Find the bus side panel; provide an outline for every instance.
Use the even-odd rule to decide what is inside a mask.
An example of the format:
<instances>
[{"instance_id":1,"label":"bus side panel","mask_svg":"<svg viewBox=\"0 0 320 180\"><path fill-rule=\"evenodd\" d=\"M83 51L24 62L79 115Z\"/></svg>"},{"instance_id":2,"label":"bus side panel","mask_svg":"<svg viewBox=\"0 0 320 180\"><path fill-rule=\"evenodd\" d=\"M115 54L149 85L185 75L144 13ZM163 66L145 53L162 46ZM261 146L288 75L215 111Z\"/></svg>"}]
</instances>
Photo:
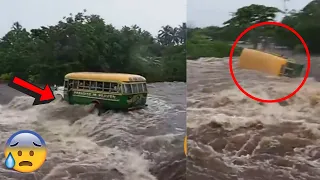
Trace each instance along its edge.
<instances>
[{"instance_id":1,"label":"bus side panel","mask_svg":"<svg viewBox=\"0 0 320 180\"><path fill-rule=\"evenodd\" d=\"M117 101L105 100L101 101L104 109L127 109L128 107L127 103L126 102L126 97L123 95L118 95L117 97Z\"/></svg>"},{"instance_id":2,"label":"bus side panel","mask_svg":"<svg viewBox=\"0 0 320 180\"><path fill-rule=\"evenodd\" d=\"M98 101L100 104L102 109L124 109L128 108L128 106L126 102L126 97L122 95L115 95L115 99L107 99L97 98L90 96L91 97L80 96L74 95L72 99L72 103L74 104L87 105L92 103L93 102Z\"/></svg>"},{"instance_id":3,"label":"bus side panel","mask_svg":"<svg viewBox=\"0 0 320 180\"><path fill-rule=\"evenodd\" d=\"M63 92L64 94L64 100L69 103L72 103L70 102L69 101L69 96L67 92L67 90L65 87Z\"/></svg>"},{"instance_id":4,"label":"bus side panel","mask_svg":"<svg viewBox=\"0 0 320 180\"><path fill-rule=\"evenodd\" d=\"M71 102L68 101L68 99L65 100L71 104L76 104L85 105L90 104L95 101L99 101L102 106L103 109L126 109L136 107L140 107L145 105L147 101L147 93L143 93L145 94L124 95L116 95L116 97L117 98L108 100L106 99L100 99L93 97L89 97L73 95Z\"/></svg>"},{"instance_id":5,"label":"bus side panel","mask_svg":"<svg viewBox=\"0 0 320 180\"><path fill-rule=\"evenodd\" d=\"M280 75L281 71L281 67L287 63L287 60L283 58L274 55L259 51L251 49L244 49L241 54L240 56L239 65L240 68L247 69L255 70L259 71L273 75Z\"/></svg>"}]
</instances>

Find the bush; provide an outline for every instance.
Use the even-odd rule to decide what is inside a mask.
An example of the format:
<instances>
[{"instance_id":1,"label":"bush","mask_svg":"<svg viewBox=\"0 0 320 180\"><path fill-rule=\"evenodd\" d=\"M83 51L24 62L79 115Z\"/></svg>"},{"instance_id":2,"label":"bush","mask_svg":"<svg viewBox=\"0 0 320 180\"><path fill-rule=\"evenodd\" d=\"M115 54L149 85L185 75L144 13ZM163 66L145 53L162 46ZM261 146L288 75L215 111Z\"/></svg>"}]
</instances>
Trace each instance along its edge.
<instances>
[{"instance_id":1,"label":"bush","mask_svg":"<svg viewBox=\"0 0 320 180\"><path fill-rule=\"evenodd\" d=\"M111 24L106 24L104 20L98 15L93 14L89 15L84 11L64 18L56 24L48 26L42 26L36 29L27 30L21 26L20 22L15 22L10 31L4 36L4 40L0 40L0 75L3 74L1 79L7 79L11 76L4 73L12 73L12 75L39 84L62 84L65 74L72 72L84 71L95 72L125 73L140 74L146 77L148 82L169 80L173 81L184 80L185 74L181 69L185 66L186 62L185 55L181 55L185 52L185 47L179 44L185 44L185 25L177 27L163 26L157 37L135 25L130 27L126 26L118 29Z\"/></svg>"},{"instance_id":2,"label":"bush","mask_svg":"<svg viewBox=\"0 0 320 180\"><path fill-rule=\"evenodd\" d=\"M187 42L187 58L192 60L193 59L197 59L201 57L219 57L217 58L228 57L230 53L230 51L232 46L225 42L221 41L209 41L209 40L205 43L195 43L191 41ZM238 47L235 49L234 56L239 56L242 50L242 48Z\"/></svg>"},{"instance_id":3,"label":"bush","mask_svg":"<svg viewBox=\"0 0 320 180\"><path fill-rule=\"evenodd\" d=\"M0 81L8 81L12 78L12 74L10 73L4 73L6 74L1 74L0 77Z\"/></svg>"},{"instance_id":4,"label":"bush","mask_svg":"<svg viewBox=\"0 0 320 180\"><path fill-rule=\"evenodd\" d=\"M175 55L167 56L169 57L164 57L164 72L163 77L164 77L166 81L179 81L186 82L186 61L185 57L186 57L184 52L180 52L182 53L176 53Z\"/></svg>"}]
</instances>

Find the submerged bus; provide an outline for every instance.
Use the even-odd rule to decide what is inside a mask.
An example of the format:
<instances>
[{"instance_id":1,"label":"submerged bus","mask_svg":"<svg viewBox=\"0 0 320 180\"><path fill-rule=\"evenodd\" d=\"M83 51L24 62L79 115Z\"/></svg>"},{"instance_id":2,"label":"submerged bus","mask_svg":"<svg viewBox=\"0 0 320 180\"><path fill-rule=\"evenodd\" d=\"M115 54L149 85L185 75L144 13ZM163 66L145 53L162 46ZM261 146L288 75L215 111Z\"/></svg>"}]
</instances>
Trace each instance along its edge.
<instances>
[{"instance_id":1,"label":"submerged bus","mask_svg":"<svg viewBox=\"0 0 320 180\"><path fill-rule=\"evenodd\" d=\"M146 106L147 96L148 92L145 78L139 75L132 74L114 73L83 72L76 72L65 75L63 93L60 94L63 98L66 101L70 104L84 104L82 105L92 104L94 108L93 107L92 111L95 109L99 110L99 114L104 111L109 110L130 110L135 109L142 108Z\"/></svg>"},{"instance_id":2,"label":"submerged bus","mask_svg":"<svg viewBox=\"0 0 320 180\"><path fill-rule=\"evenodd\" d=\"M293 60L282 57L279 55L275 54L271 54L264 52L256 50L250 49L243 49L240 56L239 60L239 64L238 64L240 68L247 69L255 70L273 75L279 76L296 77L300 77L304 69L304 64L300 64L293 61Z\"/></svg>"}]
</instances>

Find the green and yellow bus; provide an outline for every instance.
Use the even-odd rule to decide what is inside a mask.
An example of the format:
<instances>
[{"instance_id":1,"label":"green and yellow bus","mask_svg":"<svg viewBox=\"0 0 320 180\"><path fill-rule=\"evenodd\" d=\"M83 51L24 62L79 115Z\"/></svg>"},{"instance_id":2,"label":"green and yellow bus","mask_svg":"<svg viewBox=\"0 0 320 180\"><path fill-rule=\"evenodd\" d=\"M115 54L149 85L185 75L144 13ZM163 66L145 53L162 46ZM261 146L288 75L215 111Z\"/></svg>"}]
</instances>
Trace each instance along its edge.
<instances>
[{"instance_id":1,"label":"green and yellow bus","mask_svg":"<svg viewBox=\"0 0 320 180\"><path fill-rule=\"evenodd\" d=\"M110 73L88 72L73 72L75 73L70 73L65 76L63 92L63 96L64 100L71 104L93 104L94 109L98 109L100 113L106 110L130 110L135 109L142 108L146 106L147 96L148 92L145 78L139 75L132 74Z\"/></svg>"}]
</instances>

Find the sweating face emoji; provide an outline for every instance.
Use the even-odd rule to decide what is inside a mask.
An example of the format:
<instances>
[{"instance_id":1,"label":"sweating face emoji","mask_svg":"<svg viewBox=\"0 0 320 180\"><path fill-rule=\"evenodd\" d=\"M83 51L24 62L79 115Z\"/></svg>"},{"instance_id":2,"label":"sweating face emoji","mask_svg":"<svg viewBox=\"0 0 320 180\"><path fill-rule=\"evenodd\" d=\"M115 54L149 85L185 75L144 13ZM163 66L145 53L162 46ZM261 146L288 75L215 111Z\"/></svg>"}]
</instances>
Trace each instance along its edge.
<instances>
[{"instance_id":1,"label":"sweating face emoji","mask_svg":"<svg viewBox=\"0 0 320 180\"><path fill-rule=\"evenodd\" d=\"M45 161L47 153L45 142L42 137L38 134L32 131L27 130L23 130L13 134L7 141L5 148L5 157L6 159L5 164L7 168L17 170L15 171L27 173L28 172L32 172L38 169L42 166Z\"/></svg>"}]
</instances>

